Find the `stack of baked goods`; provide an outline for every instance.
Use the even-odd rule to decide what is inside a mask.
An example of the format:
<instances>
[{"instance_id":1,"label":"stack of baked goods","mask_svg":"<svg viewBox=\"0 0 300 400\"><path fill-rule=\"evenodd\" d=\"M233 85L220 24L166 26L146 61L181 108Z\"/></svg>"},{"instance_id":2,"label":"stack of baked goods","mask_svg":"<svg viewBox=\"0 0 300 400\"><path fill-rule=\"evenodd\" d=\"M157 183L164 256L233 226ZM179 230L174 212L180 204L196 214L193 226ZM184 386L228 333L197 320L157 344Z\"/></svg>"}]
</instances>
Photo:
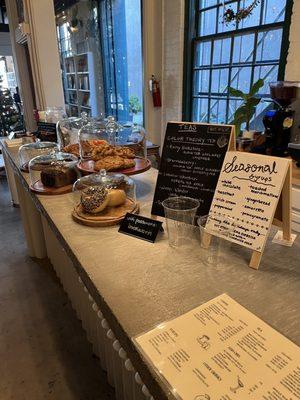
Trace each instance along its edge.
<instances>
[{"instance_id":1,"label":"stack of baked goods","mask_svg":"<svg viewBox=\"0 0 300 400\"><path fill-rule=\"evenodd\" d=\"M126 196L125 190L119 189L110 189L104 186L90 186L81 191L80 204L76 205L72 214L75 221L85 225L94 226L107 226L119 223L125 216L127 212L134 213L138 212L138 206L136 202Z\"/></svg>"},{"instance_id":2,"label":"stack of baked goods","mask_svg":"<svg viewBox=\"0 0 300 400\"><path fill-rule=\"evenodd\" d=\"M95 170L98 171L104 169L107 171L115 171L117 170L131 168L135 166L135 154L129 147L112 146L108 144L102 144L104 145L94 147L92 151L92 158L95 163Z\"/></svg>"},{"instance_id":3,"label":"stack of baked goods","mask_svg":"<svg viewBox=\"0 0 300 400\"><path fill-rule=\"evenodd\" d=\"M94 170L97 171L104 169L107 171L115 171L135 167L135 155L134 151L127 147L121 146L114 146L110 145L107 141L103 140L86 140L81 142L79 146L79 144L73 144L67 146L62 150L75 155L78 157L81 155L82 159L94 161Z\"/></svg>"}]
</instances>

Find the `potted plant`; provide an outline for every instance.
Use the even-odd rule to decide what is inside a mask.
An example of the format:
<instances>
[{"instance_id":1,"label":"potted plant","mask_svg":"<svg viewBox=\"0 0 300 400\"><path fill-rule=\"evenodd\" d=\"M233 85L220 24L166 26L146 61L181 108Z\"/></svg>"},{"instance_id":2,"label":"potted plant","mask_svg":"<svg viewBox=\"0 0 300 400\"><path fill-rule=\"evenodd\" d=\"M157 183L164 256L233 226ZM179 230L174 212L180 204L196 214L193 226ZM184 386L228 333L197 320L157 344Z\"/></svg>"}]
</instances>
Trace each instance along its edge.
<instances>
[{"instance_id":1,"label":"potted plant","mask_svg":"<svg viewBox=\"0 0 300 400\"><path fill-rule=\"evenodd\" d=\"M137 96L133 95L132 95L129 100L129 113L133 115L133 122L138 122L138 118L136 118L137 114L141 112L142 111L142 107Z\"/></svg>"},{"instance_id":2,"label":"potted plant","mask_svg":"<svg viewBox=\"0 0 300 400\"><path fill-rule=\"evenodd\" d=\"M240 90L230 87L229 88L229 92L230 96L244 99L243 100L243 104L236 110L234 114L234 118L231 124L235 125L236 129L236 136L239 136L241 132L241 126L245 123L245 129L242 135L243 138L252 139L255 131L250 131L250 122L254 115L256 110L257 105L261 102L261 98L255 96L259 92L260 88L264 86L264 79L260 79L254 83L250 89L249 93L245 93Z\"/></svg>"}]
</instances>

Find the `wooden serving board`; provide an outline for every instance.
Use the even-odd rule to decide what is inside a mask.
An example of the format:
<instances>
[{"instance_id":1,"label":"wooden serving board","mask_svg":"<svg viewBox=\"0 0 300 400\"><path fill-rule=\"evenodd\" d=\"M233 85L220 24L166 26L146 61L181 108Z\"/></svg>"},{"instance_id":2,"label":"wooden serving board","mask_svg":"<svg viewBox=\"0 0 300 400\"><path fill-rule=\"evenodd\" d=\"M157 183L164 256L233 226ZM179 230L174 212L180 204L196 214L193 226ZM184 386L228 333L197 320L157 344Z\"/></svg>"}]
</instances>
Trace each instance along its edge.
<instances>
[{"instance_id":1,"label":"wooden serving board","mask_svg":"<svg viewBox=\"0 0 300 400\"><path fill-rule=\"evenodd\" d=\"M30 185L30 190L35 193L41 195L59 195L68 193L72 192L72 190L73 184L69 185L58 188L55 188L44 186L40 179L33 184Z\"/></svg>"},{"instance_id":2,"label":"wooden serving board","mask_svg":"<svg viewBox=\"0 0 300 400\"><path fill-rule=\"evenodd\" d=\"M116 225L120 223L124 218L127 213L132 213L137 214L139 211L139 204L131 199L127 198L125 204L117 207L108 207L100 213L96 215L88 214L83 211L81 204L78 204L74 209L72 213L73 220L78 223L89 226L96 227L103 227Z\"/></svg>"},{"instance_id":3,"label":"wooden serving board","mask_svg":"<svg viewBox=\"0 0 300 400\"><path fill-rule=\"evenodd\" d=\"M141 157L137 157L133 160L135 161L135 166L131 168L114 170L115 171L107 171L110 172L116 172L124 174L128 176L142 173L150 169L151 167L151 162L149 159L139 158ZM80 171L85 175L100 172L95 170L94 165L95 164L93 160L82 161L82 160L78 162L77 166Z\"/></svg>"}]
</instances>

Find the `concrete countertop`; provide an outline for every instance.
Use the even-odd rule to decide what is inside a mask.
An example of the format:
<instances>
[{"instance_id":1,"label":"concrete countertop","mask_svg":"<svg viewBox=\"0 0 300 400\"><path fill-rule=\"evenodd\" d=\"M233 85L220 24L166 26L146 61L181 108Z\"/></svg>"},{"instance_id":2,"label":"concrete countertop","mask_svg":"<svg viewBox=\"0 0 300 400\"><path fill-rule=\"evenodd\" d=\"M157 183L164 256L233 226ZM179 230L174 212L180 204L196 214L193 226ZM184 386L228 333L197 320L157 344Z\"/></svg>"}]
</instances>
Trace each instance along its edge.
<instances>
[{"instance_id":1,"label":"concrete countertop","mask_svg":"<svg viewBox=\"0 0 300 400\"><path fill-rule=\"evenodd\" d=\"M300 243L299 236L291 248L278 245L270 242L277 229L272 230L258 271L249 268L250 251L232 244L227 263L217 266L207 266L201 262L201 248L194 243L188 251L173 250L169 247L166 233L153 244L117 233L118 227L94 228L79 225L72 220L71 213L73 207L72 194L57 196L38 196L31 194L34 202L44 215L63 246L73 261L75 267L118 338L153 396L158 400L173 398L164 385L132 344L131 338L150 329L155 325L169 319L176 317L217 296L226 292L238 302L298 345L300 345ZM150 216L151 204L157 173L153 168L145 173L134 177L137 187L137 195L141 205L141 215ZM18 176L27 191L29 176L19 172L16 149L6 149Z\"/></svg>"}]
</instances>

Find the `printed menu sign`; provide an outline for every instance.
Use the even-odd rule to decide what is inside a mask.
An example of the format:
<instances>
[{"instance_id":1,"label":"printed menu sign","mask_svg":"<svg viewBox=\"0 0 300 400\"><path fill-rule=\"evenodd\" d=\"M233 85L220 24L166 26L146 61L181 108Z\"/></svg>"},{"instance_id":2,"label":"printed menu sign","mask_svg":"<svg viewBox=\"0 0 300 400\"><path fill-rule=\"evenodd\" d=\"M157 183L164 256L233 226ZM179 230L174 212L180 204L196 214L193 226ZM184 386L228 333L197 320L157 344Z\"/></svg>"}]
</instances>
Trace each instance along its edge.
<instances>
[{"instance_id":1,"label":"printed menu sign","mask_svg":"<svg viewBox=\"0 0 300 400\"><path fill-rule=\"evenodd\" d=\"M227 295L224 294L175 319L164 323L152 330L134 339L135 344L168 384L177 399L188 400L300 400L300 348L272 328L239 304Z\"/></svg>"},{"instance_id":2,"label":"printed menu sign","mask_svg":"<svg viewBox=\"0 0 300 400\"><path fill-rule=\"evenodd\" d=\"M230 241L237 243L256 251L262 252L266 242L268 231L273 220L274 215L287 173L290 164L290 160L275 157L259 155L250 153L232 152L228 152L225 158L224 162L210 210L207 228L213 230L218 230L221 236L225 236L221 233L226 231L226 225L233 224L234 228L230 235Z\"/></svg>"},{"instance_id":3,"label":"printed menu sign","mask_svg":"<svg viewBox=\"0 0 300 400\"><path fill-rule=\"evenodd\" d=\"M200 201L200 206L198 210L198 215L207 215L209 210L225 155L231 142L231 138L234 133L234 127L226 125L216 125L192 123L169 122L167 126L160 167L157 180L152 209L152 215L164 216L162 201L173 195L191 197Z\"/></svg>"}]
</instances>

